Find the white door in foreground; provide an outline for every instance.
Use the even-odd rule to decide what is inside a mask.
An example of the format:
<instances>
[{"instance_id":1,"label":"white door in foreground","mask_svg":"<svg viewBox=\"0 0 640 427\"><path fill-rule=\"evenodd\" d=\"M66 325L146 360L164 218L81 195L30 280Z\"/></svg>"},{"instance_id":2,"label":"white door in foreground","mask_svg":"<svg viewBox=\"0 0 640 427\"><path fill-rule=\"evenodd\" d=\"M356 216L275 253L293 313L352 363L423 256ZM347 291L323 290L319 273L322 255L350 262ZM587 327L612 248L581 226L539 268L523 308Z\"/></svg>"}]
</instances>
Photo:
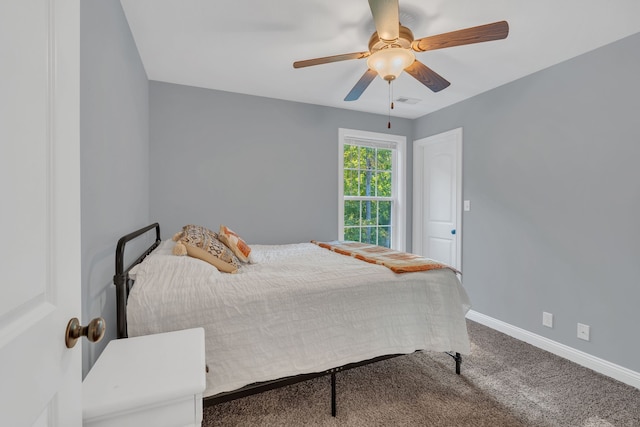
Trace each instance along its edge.
<instances>
[{"instance_id":1,"label":"white door in foreground","mask_svg":"<svg viewBox=\"0 0 640 427\"><path fill-rule=\"evenodd\" d=\"M1 247L2 294L0 301L0 426L57 426L72 427L81 425L81 344L70 350L65 345L65 329L70 318L80 316L80 209L79 126L79 0L1 0L0 5L0 193L2 206L0 210L3 240Z\"/></svg>"}]
</instances>

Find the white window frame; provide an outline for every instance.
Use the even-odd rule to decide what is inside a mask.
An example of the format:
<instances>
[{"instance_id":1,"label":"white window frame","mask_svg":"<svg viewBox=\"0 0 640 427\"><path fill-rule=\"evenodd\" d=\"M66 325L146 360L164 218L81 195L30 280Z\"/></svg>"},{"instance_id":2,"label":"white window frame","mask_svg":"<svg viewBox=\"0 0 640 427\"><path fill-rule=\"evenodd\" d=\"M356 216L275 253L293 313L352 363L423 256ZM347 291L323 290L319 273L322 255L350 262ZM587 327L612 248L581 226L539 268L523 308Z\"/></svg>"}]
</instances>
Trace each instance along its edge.
<instances>
[{"instance_id":1,"label":"white window frame","mask_svg":"<svg viewBox=\"0 0 640 427\"><path fill-rule=\"evenodd\" d=\"M393 197L392 210L391 233L392 249L406 251L406 136L349 129L339 128L338 191L338 240L344 240L344 203L345 199L344 192L344 144L368 145L380 148L389 148L393 149L392 191Z\"/></svg>"}]
</instances>

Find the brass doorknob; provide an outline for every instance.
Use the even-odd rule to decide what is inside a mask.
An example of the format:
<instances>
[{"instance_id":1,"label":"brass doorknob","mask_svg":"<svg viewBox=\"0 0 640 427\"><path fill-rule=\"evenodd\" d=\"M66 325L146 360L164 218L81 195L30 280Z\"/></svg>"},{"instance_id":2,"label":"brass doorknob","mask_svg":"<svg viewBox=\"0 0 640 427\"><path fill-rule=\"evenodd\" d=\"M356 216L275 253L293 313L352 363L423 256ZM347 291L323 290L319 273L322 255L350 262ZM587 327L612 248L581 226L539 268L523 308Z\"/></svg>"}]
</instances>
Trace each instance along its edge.
<instances>
[{"instance_id":1,"label":"brass doorknob","mask_svg":"<svg viewBox=\"0 0 640 427\"><path fill-rule=\"evenodd\" d=\"M99 342L104 336L106 328L105 320L100 317L94 319L86 326L81 326L80 321L76 318L72 318L67 325L65 336L65 343L68 348L73 348L80 337L85 336L91 342Z\"/></svg>"}]
</instances>

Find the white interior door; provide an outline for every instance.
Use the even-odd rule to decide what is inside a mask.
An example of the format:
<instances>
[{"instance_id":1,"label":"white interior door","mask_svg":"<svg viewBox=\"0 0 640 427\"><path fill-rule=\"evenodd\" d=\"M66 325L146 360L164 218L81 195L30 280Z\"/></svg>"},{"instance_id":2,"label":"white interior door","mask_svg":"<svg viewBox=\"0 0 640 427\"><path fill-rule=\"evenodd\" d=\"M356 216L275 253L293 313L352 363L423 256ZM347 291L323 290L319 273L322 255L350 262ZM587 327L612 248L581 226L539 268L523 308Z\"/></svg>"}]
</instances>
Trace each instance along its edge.
<instances>
[{"instance_id":1,"label":"white interior door","mask_svg":"<svg viewBox=\"0 0 640 427\"><path fill-rule=\"evenodd\" d=\"M81 345L66 349L64 337L69 318L80 316L80 179L79 156L79 0L1 0L0 5L0 175L1 218L3 241L1 248L2 293L0 304L0 426L81 426Z\"/></svg>"},{"instance_id":2,"label":"white interior door","mask_svg":"<svg viewBox=\"0 0 640 427\"><path fill-rule=\"evenodd\" d=\"M461 270L461 213L462 133L462 129L458 128L441 134L414 141L414 201L413 224L413 252L442 262Z\"/></svg>"}]
</instances>

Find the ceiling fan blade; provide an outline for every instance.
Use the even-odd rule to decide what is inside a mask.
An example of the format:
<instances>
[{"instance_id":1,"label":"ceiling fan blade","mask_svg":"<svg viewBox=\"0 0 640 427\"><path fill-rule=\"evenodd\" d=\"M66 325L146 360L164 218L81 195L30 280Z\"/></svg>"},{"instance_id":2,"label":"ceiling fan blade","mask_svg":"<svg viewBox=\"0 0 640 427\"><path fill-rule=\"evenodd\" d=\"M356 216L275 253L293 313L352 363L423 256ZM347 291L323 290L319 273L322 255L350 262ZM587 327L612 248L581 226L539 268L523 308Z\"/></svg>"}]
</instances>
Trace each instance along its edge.
<instances>
[{"instance_id":1,"label":"ceiling fan blade","mask_svg":"<svg viewBox=\"0 0 640 427\"><path fill-rule=\"evenodd\" d=\"M299 68L341 61L355 59L360 59L368 57L371 53L368 51L364 52L357 52L337 55L306 60L298 61L294 62L293 65L294 68Z\"/></svg>"},{"instance_id":2,"label":"ceiling fan blade","mask_svg":"<svg viewBox=\"0 0 640 427\"><path fill-rule=\"evenodd\" d=\"M349 93L344 99L344 101L352 101L357 100L377 75L377 72L371 69L368 69L359 80Z\"/></svg>"},{"instance_id":3,"label":"ceiling fan blade","mask_svg":"<svg viewBox=\"0 0 640 427\"><path fill-rule=\"evenodd\" d=\"M443 89L444 89L450 85L448 81L419 61L416 60L408 67L403 70L415 78L434 92L438 92Z\"/></svg>"},{"instance_id":4,"label":"ceiling fan blade","mask_svg":"<svg viewBox=\"0 0 640 427\"><path fill-rule=\"evenodd\" d=\"M399 9L398 0L368 0L374 21L377 33L379 38L384 41L396 41L399 37Z\"/></svg>"},{"instance_id":5,"label":"ceiling fan blade","mask_svg":"<svg viewBox=\"0 0 640 427\"><path fill-rule=\"evenodd\" d=\"M420 52L470 44L502 39L507 38L509 31L509 27L507 21L502 21L494 23L478 26L414 40L411 46L414 51Z\"/></svg>"}]
</instances>

